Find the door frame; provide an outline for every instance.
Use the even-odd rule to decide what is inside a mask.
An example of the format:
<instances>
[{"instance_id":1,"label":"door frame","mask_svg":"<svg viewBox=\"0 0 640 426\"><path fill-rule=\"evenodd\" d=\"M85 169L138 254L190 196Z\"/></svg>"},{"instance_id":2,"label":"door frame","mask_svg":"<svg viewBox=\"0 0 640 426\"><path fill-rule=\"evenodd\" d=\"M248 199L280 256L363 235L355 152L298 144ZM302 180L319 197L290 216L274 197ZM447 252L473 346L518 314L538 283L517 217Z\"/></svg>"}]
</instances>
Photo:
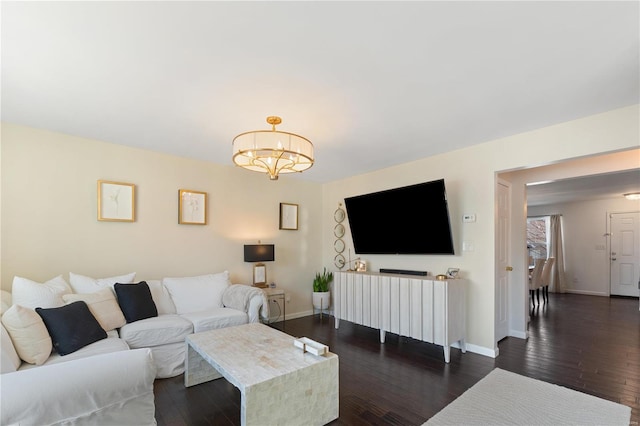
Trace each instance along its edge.
<instances>
[{"instance_id":1,"label":"door frame","mask_svg":"<svg viewBox=\"0 0 640 426\"><path fill-rule=\"evenodd\" d=\"M611 235L612 237L611 228L611 214L619 214L640 213L640 210L627 210L619 211L615 211L607 211L606 214L606 234L605 232L607 248L606 246L606 252L608 256L608 275L607 296L611 298L611 276L612 272L611 267Z\"/></svg>"}]
</instances>

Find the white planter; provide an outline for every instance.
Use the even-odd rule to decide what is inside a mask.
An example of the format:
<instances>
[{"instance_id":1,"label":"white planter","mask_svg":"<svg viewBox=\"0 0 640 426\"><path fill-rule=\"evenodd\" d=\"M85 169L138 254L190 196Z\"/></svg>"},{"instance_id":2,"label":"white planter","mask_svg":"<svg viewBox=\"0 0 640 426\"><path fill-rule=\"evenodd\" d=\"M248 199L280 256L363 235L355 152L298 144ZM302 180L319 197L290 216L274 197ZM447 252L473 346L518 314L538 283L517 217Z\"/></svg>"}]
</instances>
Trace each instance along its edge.
<instances>
[{"instance_id":1,"label":"white planter","mask_svg":"<svg viewBox=\"0 0 640 426\"><path fill-rule=\"evenodd\" d=\"M316 309L328 309L330 304L330 292L328 291L326 292L313 292L313 307Z\"/></svg>"}]
</instances>

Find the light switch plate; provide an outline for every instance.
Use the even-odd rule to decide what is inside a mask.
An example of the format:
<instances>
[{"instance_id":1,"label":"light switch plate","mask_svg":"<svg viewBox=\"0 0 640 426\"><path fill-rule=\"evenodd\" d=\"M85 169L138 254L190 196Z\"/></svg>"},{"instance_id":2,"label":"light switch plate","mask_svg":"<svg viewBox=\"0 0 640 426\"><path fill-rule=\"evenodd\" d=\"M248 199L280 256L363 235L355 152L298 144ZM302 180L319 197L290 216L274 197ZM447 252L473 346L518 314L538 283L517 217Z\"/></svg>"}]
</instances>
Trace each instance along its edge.
<instances>
[{"instance_id":1,"label":"light switch plate","mask_svg":"<svg viewBox=\"0 0 640 426\"><path fill-rule=\"evenodd\" d=\"M469 223L476 222L476 215L474 214L467 214L463 215L463 222L465 223Z\"/></svg>"}]
</instances>

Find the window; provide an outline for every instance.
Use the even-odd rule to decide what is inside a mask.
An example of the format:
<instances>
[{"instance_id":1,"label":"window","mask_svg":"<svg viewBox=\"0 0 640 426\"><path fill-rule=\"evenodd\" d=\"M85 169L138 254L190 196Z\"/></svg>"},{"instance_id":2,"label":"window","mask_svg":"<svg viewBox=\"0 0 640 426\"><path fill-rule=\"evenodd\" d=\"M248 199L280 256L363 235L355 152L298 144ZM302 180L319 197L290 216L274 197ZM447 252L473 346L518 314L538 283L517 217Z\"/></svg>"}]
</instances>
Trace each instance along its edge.
<instances>
[{"instance_id":1,"label":"window","mask_svg":"<svg viewBox=\"0 0 640 426\"><path fill-rule=\"evenodd\" d=\"M540 217L533 217L527 218L527 245L529 262L529 266L532 267L537 259L541 258L546 259L548 256L550 229L550 216L542 216Z\"/></svg>"}]
</instances>

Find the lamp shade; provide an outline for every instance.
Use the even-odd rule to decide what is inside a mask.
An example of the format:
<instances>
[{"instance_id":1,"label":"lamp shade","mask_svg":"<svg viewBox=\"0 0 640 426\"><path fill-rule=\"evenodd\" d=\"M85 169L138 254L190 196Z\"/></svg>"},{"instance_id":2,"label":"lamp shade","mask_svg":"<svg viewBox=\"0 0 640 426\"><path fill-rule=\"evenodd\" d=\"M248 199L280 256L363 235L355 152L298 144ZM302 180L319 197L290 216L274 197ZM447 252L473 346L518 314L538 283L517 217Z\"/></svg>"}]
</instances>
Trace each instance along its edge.
<instances>
[{"instance_id":1,"label":"lamp shade","mask_svg":"<svg viewBox=\"0 0 640 426\"><path fill-rule=\"evenodd\" d=\"M255 262L274 261L275 258L274 253L274 244L259 244L255 245L244 245L244 262Z\"/></svg>"}]
</instances>

